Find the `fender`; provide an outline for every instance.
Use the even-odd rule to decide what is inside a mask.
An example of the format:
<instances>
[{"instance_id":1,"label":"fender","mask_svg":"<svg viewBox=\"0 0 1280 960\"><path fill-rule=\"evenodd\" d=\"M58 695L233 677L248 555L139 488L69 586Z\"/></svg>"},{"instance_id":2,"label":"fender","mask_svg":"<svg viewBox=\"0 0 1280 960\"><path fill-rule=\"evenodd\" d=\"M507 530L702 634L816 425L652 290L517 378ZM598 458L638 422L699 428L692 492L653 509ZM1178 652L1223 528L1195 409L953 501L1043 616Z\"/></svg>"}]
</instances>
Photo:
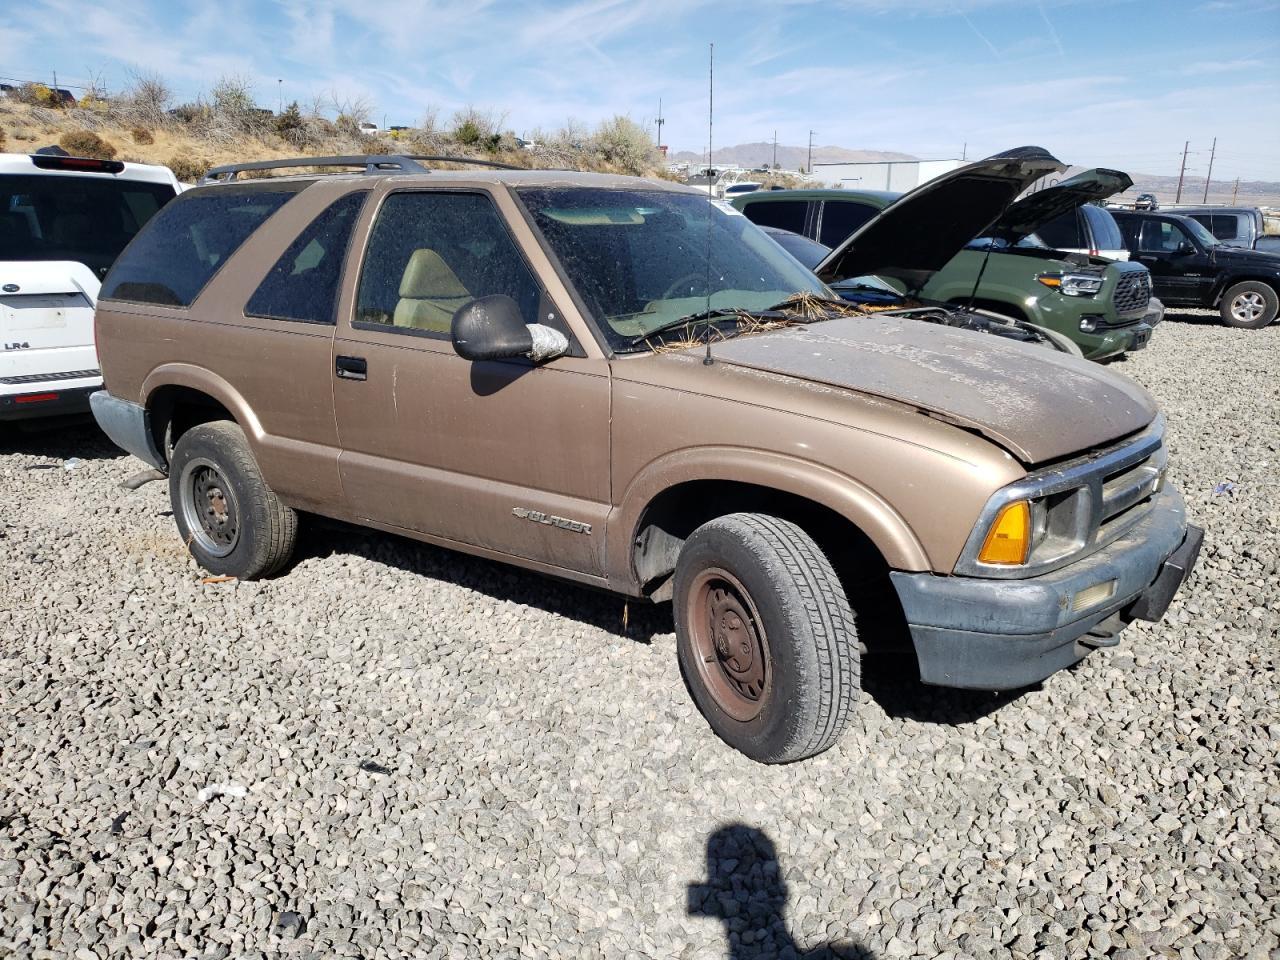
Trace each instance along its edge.
<instances>
[{"instance_id":1,"label":"fender","mask_svg":"<svg viewBox=\"0 0 1280 960\"><path fill-rule=\"evenodd\" d=\"M244 396L226 380L205 368L185 363L168 363L155 368L146 377L140 390L144 406L151 408L156 391L168 386L186 387L208 395L228 410L245 433L251 450L269 486L289 505L310 510L321 511L343 501L338 468L339 447L310 443L268 432Z\"/></svg>"},{"instance_id":2,"label":"fender","mask_svg":"<svg viewBox=\"0 0 1280 960\"><path fill-rule=\"evenodd\" d=\"M218 401L229 411L254 445L263 443L267 438L259 420L241 394L228 382L208 369L185 363L167 363L153 369L144 379L140 393L143 405L149 410L152 406L154 394L162 388L172 386L186 387L203 393Z\"/></svg>"},{"instance_id":3,"label":"fender","mask_svg":"<svg viewBox=\"0 0 1280 960\"><path fill-rule=\"evenodd\" d=\"M650 463L634 478L609 516L606 563L611 583L632 585L637 577L632 567L632 549L645 508L663 491L687 481L703 480L750 483L808 499L837 512L856 526L874 543L892 569L915 571L931 570L928 554L903 517L882 497L853 478L815 462L781 454L736 447L711 446L677 450Z\"/></svg>"}]
</instances>

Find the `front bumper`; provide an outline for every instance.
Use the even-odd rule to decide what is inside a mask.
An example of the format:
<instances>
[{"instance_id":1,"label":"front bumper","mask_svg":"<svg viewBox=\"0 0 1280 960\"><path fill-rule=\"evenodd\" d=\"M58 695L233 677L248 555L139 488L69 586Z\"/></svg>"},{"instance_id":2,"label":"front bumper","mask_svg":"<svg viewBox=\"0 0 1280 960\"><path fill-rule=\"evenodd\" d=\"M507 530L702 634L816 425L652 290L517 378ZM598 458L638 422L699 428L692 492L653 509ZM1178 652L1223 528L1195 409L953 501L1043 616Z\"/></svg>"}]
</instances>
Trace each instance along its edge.
<instances>
[{"instance_id":1,"label":"front bumper","mask_svg":"<svg viewBox=\"0 0 1280 960\"><path fill-rule=\"evenodd\" d=\"M1023 580L1001 580L900 572L890 574L909 624L923 682L945 686L997 690L1030 685L1084 658L1092 649L1117 643L1116 634L1134 619L1159 620L1198 558L1204 532L1186 524L1182 497L1169 486L1157 496L1148 515L1110 545L1062 569ZM1115 581L1108 598L1076 610L1081 592Z\"/></svg>"},{"instance_id":2,"label":"front bumper","mask_svg":"<svg viewBox=\"0 0 1280 960\"><path fill-rule=\"evenodd\" d=\"M167 465L155 443L147 410L140 405L112 396L104 390L98 390L88 398L93 415L99 426L111 441L122 449L161 471L167 471Z\"/></svg>"},{"instance_id":3,"label":"front bumper","mask_svg":"<svg viewBox=\"0 0 1280 960\"><path fill-rule=\"evenodd\" d=\"M13 421L88 413L90 408L90 395L101 387L95 386L62 389L55 385L46 389L15 394L0 395L0 421Z\"/></svg>"}]
</instances>

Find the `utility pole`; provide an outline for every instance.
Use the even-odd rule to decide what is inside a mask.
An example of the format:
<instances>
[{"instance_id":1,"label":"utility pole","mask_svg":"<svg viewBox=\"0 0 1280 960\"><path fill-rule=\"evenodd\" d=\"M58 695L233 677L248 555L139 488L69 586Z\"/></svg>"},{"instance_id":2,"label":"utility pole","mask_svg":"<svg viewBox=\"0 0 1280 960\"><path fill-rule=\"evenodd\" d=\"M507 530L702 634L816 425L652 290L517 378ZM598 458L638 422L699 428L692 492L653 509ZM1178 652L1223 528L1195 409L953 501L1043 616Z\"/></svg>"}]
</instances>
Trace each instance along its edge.
<instances>
[{"instance_id":1,"label":"utility pole","mask_svg":"<svg viewBox=\"0 0 1280 960\"><path fill-rule=\"evenodd\" d=\"M776 129L773 133L773 156L772 169L776 171L778 169L777 156L777 134Z\"/></svg>"},{"instance_id":2,"label":"utility pole","mask_svg":"<svg viewBox=\"0 0 1280 960\"><path fill-rule=\"evenodd\" d=\"M809 132L808 155L806 174L812 176L813 169L812 171L813 164L812 157L813 139L815 132L811 130Z\"/></svg>"},{"instance_id":3,"label":"utility pole","mask_svg":"<svg viewBox=\"0 0 1280 960\"><path fill-rule=\"evenodd\" d=\"M283 80L278 78L278 113L283 113L282 86Z\"/></svg>"},{"instance_id":4,"label":"utility pole","mask_svg":"<svg viewBox=\"0 0 1280 960\"><path fill-rule=\"evenodd\" d=\"M1202 202L1207 204L1208 200L1208 195L1214 159L1216 152L1216 138L1215 136L1211 150L1211 155L1206 176L1204 191Z\"/></svg>"},{"instance_id":5,"label":"utility pole","mask_svg":"<svg viewBox=\"0 0 1280 960\"><path fill-rule=\"evenodd\" d=\"M1238 191L1240 179L1237 177L1234 184L1232 205L1235 206L1237 201L1238 195Z\"/></svg>"},{"instance_id":6,"label":"utility pole","mask_svg":"<svg viewBox=\"0 0 1280 960\"><path fill-rule=\"evenodd\" d=\"M967 140L962 147L962 161L967 160Z\"/></svg>"},{"instance_id":7,"label":"utility pole","mask_svg":"<svg viewBox=\"0 0 1280 960\"><path fill-rule=\"evenodd\" d=\"M658 114L656 122L657 132L657 144L660 148L662 144L662 135L661 133L662 127L665 122L662 115L662 100L660 97L659 104Z\"/></svg>"},{"instance_id":8,"label":"utility pole","mask_svg":"<svg viewBox=\"0 0 1280 960\"><path fill-rule=\"evenodd\" d=\"M1180 203L1185 173L1186 160L1189 147L1189 140L1184 143L1184 150L1178 183L1175 204Z\"/></svg>"}]
</instances>

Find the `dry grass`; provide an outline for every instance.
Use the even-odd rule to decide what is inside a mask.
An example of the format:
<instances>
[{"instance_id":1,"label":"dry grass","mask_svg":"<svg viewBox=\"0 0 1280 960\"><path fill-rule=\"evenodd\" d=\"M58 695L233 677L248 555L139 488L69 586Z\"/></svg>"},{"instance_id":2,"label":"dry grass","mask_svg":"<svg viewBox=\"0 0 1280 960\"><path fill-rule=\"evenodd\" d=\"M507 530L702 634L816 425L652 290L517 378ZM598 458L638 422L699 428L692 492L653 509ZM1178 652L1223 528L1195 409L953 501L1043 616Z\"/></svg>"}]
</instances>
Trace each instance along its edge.
<instances>
[{"instance_id":1,"label":"dry grass","mask_svg":"<svg viewBox=\"0 0 1280 960\"><path fill-rule=\"evenodd\" d=\"M115 149L118 160L173 166L180 179L190 182L214 165L305 156L402 153L457 156L495 161L523 168L561 168L656 176L663 169L656 151L645 152L643 144L626 139L639 134L624 124L605 125L603 135L582 140L551 137L532 149L521 149L511 135L486 130L476 142L460 143L452 132L441 132L432 124L416 130L365 136L351 131L351 124L334 123L314 115L304 118L303 127L276 133L275 119L220 113L214 108L199 106L180 108L181 118L151 109L143 110L134 102L107 105L103 100L79 109L51 109L9 99L0 99L0 136L7 136L7 150L25 153L58 142L65 136L93 133ZM470 128L464 130L464 139L472 140Z\"/></svg>"}]
</instances>

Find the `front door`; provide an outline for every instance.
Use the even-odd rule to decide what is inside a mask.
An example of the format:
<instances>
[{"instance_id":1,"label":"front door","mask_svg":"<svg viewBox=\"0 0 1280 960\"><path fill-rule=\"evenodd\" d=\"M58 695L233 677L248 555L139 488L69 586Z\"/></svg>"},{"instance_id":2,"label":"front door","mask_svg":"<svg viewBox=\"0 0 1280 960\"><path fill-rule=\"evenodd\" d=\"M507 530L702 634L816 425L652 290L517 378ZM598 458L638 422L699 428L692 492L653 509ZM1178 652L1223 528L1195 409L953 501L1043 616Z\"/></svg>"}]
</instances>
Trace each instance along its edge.
<instances>
[{"instance_id":1,"label":"front door","mask_svg":"<svg viewBox=\"0 0 1280 960\"><path fill-rule=\"evenodd\" d=\"M1208 257L1178 223L1164 219L1144 219L1140 225L1137 260L1147 266L1151 273L1154 296L1169 303L1197 303L1206 297L1213 280L1213 270Z\"/></svg>"},{"instance_id":2,"label":"front door","mask_svg":"<svg viewBox=\"0 0 1280 960\"><path fill-rule=\"evenodd\" d=\"M376 215L364 253L351 310L340 325L334 345L334 400L341 448L340 473L348 510L355 516L451 542L591 574L603 572L605 518L609 509L609 377L605 361L570 354L538 367L524 360L469 363L454 352L449 334L452 313L474 298L503 293L518 302L528 322L559 324L559 313L515 242L492 196L483 191L403 191L388 194Z\"/></svg>"}]
</instances>

